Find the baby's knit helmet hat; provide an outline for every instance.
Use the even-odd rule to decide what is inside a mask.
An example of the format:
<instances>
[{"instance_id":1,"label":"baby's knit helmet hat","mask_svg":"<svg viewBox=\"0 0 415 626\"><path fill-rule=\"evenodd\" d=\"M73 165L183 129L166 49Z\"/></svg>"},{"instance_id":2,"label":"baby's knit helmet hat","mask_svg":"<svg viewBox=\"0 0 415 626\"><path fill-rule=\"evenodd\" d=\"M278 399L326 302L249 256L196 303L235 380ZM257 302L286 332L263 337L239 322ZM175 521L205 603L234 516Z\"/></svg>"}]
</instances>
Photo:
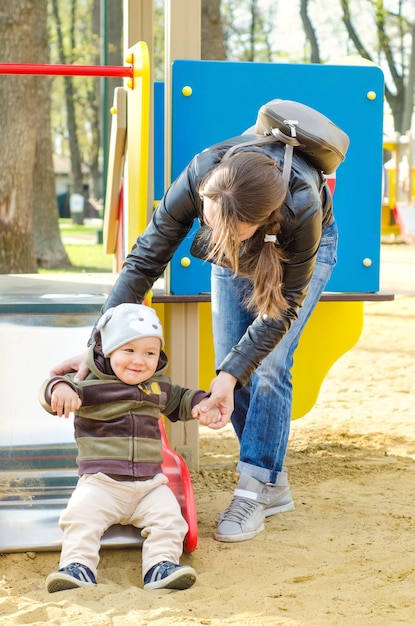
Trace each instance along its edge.
<instances>
[{"instance_id":1,"label":"baby's knit helmet hat","mask_svg":"<svg viewBox=\"0 0 415 626\"><path fill-rule=\"evenodd\" d=\"M158 337L161 342L161 347L164 346L163 332L161 323L154 309L144 305L129 303L123 303L104 312L97 324L96 329L101 333L102 348L104 356L107 357L115 350L121 346L135 339L145 337Z\"/></svg>"}]
</instances>

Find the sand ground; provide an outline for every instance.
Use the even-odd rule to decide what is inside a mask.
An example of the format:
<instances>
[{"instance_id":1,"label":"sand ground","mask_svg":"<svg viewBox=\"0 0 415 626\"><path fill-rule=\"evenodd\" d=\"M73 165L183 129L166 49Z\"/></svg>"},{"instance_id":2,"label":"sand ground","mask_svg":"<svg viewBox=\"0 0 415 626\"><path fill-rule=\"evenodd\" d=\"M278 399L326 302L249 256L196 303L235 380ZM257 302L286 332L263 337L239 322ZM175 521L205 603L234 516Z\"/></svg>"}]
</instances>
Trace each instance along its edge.
<instances>
[{"instance_id":1,"label":"sand ground","mask_svg":"<svg viewBox=\"0 0 415 626\"><path fill-rule=\"evenodd\" d=\"M382 288L396 292L395 301L365 303L365 326L358 344L334 365L323 385L318 402L308 415L294 422L286 461L296 510L267 519L265 531L251 541L232 545L219 543L212 538L215 515L228 505L238 475L234 472L239 448L231 427L216 433L201 428L201 470L193 479L199 522L199 546L193 554L183 556L183 562L192 564L198 572L198 582L187 591L144 591L141 587L140 550L102 550L98 587L50 594L44 590L44 577L57 566L58 553L0 554L0 624L53 624L61 626L154 626L189 625L390 626L415 624L415 534L414 529L415 433L415 247L395 244L382 247Z\"/></svg>"}]
</instances>

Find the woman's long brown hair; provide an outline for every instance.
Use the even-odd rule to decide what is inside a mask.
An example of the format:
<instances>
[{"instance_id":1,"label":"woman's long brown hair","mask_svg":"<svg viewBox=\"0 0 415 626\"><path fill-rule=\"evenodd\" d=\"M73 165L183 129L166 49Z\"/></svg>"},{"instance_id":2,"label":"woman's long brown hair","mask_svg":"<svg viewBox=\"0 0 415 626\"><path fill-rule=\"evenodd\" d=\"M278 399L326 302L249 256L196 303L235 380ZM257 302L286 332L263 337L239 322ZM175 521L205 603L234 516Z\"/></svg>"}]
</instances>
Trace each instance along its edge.
<instances>
[{"instance_id":1,"label":"woman's long brown hair","mask_svg":"<svg viewBox=\"0 0 415 626\"><path fill-rule=\"evenodd\" d=\"M286 193L286 187L282 179L282 175L274 160L261 152L253 151L244 151L235 154L219 163L206 177L199 188L200 196L209 198L217 206L213 226L218 236L216 243L210 242L209 260L228 266L236 274L249 278L253 284L253 291L246 303L247 308L261 316L266 316L278 320L289 307L282 293L282 282L283 278L282 263L284 256L278 242L264 242L265 234L277 236L281 226L281 209ZM259 227L253 238L241 242L238 235L238 226L240 222ZM206 235L210 238L210 232Z\"/></svg>"}]
</instances>

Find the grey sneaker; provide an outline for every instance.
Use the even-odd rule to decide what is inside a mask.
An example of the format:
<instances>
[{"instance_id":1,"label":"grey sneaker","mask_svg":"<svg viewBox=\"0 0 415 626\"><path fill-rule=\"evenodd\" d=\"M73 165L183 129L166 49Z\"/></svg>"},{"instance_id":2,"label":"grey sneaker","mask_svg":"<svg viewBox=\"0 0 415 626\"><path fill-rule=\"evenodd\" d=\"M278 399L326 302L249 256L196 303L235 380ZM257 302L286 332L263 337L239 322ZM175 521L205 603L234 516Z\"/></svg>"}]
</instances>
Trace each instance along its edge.
<instances>
[{"instance_id":1,"label":"grey sneaker","mask_svg":"<svg viewBox=\"0 0 415 626\"><path fill-rule=\"evenodd\" d=\"M241 474L231 505L218 518L218 524L214 538L219 541L226 542L236 542L250 540L264 529L264 521L266 517L282 512L293 510L294 506L288 482L287 473L285 469L280 475L279 483L275 485L261 482L246 474Z\"/></svg>"}]
</instances>

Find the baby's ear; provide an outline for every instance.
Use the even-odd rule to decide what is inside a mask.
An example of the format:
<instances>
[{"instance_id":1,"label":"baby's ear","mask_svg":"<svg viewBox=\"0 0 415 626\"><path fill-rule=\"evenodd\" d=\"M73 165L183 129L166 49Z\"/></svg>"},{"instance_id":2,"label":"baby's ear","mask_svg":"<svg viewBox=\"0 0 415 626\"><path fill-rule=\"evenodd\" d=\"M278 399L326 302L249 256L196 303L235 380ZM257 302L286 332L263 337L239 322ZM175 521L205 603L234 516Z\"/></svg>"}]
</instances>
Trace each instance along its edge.
<instances>
[{"instance_id":1,"label":"baby's ear","mask_svg":"<svg viewBox=\"0 0 415 626\"><path fill-rule=\"evenodd\" d=\"M95 346L94 347L94 351L103 355L102 348L102 339L100 331L99 331L95 329L94 336L93 334Z\"/></svg>"},{"instance_id":2,"label":"baby's ear","mask_svg":"<svg viewBox=\"0 0 415 626\"><path fill-rule=\"evenodd\" d=\"M103 313L96 326L96 330L100 331L108 322L112 317L114 309L114 307L111 307Z\"/></svg>"}]
</instances>

